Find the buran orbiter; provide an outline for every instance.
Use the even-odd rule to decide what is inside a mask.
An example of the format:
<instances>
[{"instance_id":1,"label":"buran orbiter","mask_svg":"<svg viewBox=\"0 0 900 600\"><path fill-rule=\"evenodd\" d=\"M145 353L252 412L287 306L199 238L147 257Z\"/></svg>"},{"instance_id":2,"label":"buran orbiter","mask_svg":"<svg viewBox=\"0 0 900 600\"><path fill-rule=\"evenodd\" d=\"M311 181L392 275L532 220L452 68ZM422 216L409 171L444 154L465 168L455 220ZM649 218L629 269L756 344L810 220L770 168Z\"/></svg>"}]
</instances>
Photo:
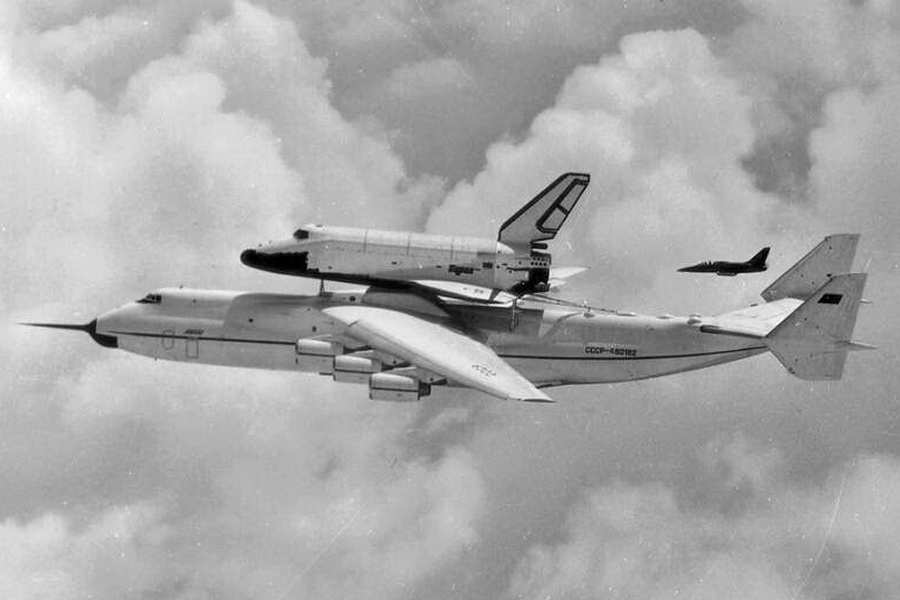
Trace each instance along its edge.
<instances>
[{"instance_id":1,"label":"buran orbiter","mask_svg":"<svg viewBox=\"0 0 900 600\"><path fill-rule=\"evenodd\" d=\"M496 301L503 292L517 296L548 291L555 280L561 280L585 269L573 267L551 271L551 257L546 244L555 237L571 213L590 181L589 174L567 173L560 176L502 224L496 241L489 239L306 224L295 232L292 239L245 250L240 258L245 265L270 272L310 278L398 289L426 288L446 296L469 300Z\"/></svg>"}]
</instances>

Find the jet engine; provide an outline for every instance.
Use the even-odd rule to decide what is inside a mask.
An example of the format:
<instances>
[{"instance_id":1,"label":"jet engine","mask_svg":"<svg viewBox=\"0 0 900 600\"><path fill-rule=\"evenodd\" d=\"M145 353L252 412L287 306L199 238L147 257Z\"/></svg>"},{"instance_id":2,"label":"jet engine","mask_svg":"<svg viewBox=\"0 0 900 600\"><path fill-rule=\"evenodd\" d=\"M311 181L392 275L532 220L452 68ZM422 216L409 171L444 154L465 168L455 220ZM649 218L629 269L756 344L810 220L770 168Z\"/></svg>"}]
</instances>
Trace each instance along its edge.
<instances>
[{"instance_id":1,"label":"jet engine","mask_svg":"<svg viewBox=\"0 0 900 600\"><path fill-rule=\"evenodd\" d=\"M385 372L371 374L369 378L369 396L371 400L406 402L419 400L421 397L430 395L432 386L412 377Z\"/></svg>"},{"instance_id":2,"label":"jet engine","mask_svg":"<svg viewBox=\"0 0 900 600\"><path fill-rule=\"evenodd\" d=\"M343 348L341 344L315 339L301 338L296 343L295 354L296 352L295 362L299 370L307 372L315 372L321 374L333 374L335 357L343 352Z\"/></svg>"},{"instance_id":3,"label":"jet engine","mask_svg":"<svg viewBox=\"0 0 900 600\"><path fill-rule=\"evenodd\" d=\"M380 361L362 356L348 355L339 355L334 357L333 366L333 378L336 382L355 383L365 383L371 374L380 372L382 369L382 365Z\"/></svg>"}]
</instances>

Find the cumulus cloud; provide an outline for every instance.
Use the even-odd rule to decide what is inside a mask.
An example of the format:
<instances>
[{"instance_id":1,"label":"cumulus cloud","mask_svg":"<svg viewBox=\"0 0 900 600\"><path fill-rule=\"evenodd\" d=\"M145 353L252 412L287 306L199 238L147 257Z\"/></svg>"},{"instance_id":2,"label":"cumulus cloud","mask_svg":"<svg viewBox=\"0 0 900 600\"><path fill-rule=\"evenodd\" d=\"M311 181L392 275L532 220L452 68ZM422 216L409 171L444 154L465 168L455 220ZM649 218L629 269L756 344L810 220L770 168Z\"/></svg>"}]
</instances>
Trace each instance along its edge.
<instances>
[{"instance_id":1,"label":"cumulus cloud","mask_svg":"<svg viewBox=\"0 0 900 600\"><path fill-rule=\"evenodd\" d=\"M782 461L750 449L741 437L717 449L705 448L704 453L718 455L712 463L704 456L705 470L685 498L677 490L657 484L614 483L591 491L569 512L564 542L531 547L510 581L509 596L519 598L571 597L669 597L674 593L700 598L830 598L856 594L874 598L890 598L896 582L896 549L892 547L896 526L882 494L900 481L895 458L880 456L841 466L829 478L824 490L796 488L785 475ZM867 528L873 518L886 528L887 536ZM694 504L694 497L717 497L715 504Z\"/></svg>"},{"instance_id":2,"label":"cumulus cloud","mask_svg":"<svg viewBox=\"0 0 900 600\"><path fill-rule=\"evenodd\" d=\"M477 232L488 236L523 203L562 171L581 170L592 174L592 184L577 210L578 217L564 239L573 249L561 258L602 265L606 280L614 280L619 291L633 292L651 287L660 270L648 257L663 259L671 270L694 257L708 256L727 242L747 253L757 250L754 240L768 230L776 200L756 189L740 162L751 150L755 138L750 119L751 100L727 73L727 67L713 55L705 39L692 30L638 34L623 38L620 54L605 57L598 65L579 67L565 83L553 107L537 116L525 140L500 142L489 148L487 167L470 183L459 183L428 221L434 231L460 231L474 210L490 215ZM690 246L682 243L685 238L695 241Z\"/></svg>"}]
</instances>

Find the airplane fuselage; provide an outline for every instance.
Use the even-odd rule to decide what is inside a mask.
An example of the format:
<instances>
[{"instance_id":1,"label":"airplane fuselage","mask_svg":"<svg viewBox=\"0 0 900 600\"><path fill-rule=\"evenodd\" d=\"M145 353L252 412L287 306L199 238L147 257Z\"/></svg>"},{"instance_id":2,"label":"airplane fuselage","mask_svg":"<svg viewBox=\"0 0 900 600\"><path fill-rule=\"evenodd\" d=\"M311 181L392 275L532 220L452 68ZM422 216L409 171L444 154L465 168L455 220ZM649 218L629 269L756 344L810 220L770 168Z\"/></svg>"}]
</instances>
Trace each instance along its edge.
<instances>
[{"instance_id":1,"label":"airplane fuselage","mask_svg":"<svg viewBox=\"0 0 900 600\"><path fill-rule=\"evenodd\" d=\"M767 348L758 340L702 334L692 318L656 317L606 311L585 312L572 309L548 308L523 301L519 307L447 302L437 304L416 295L380 290L333 293L315 296L180 289L166 289L102 315L96 320L96 335L123 350L157 359L229 366L326 373L334 373L335 379L362 382L369 374L348 379L343 366L372 358L371 350L318 341L322 338L340 339L342 325L321 311L328 307L358 304L396 309L464 331L481 340L523 376L539 386L615 382L655 377L729 362L764 352ZM389 357L381 357L379 364L390 365Z\"/></svg>"},{"instance_id":2,"label":"airplane fuselage","mask_svg":"<svg viewBox=\"0 0 900 600\"><path fill-rule=\"evenodd\" d=\"M294 239L244 251L240 257L244 264L263 270L282 274L367 285L407 281L434 280L451 281L498 290L540 291L549 279L550 255L525 249L518 251L500 242L478 238L312 225L307 225L296 232Z\"/></svg>"},{"instance_id":3,"label":"airplane fuselage","mask_svg":"<svg viewBox=\"0 0 900 600\"><path fill-rule=\"evenodd\" d=\"M678 269L679 272L703 273L714 273L719 276L734 276L745 273L754 273L766 271L766 265L758 266L740 262L715 261L713 262L706 262L691 266Z\"/></svg>"}]
</instances>

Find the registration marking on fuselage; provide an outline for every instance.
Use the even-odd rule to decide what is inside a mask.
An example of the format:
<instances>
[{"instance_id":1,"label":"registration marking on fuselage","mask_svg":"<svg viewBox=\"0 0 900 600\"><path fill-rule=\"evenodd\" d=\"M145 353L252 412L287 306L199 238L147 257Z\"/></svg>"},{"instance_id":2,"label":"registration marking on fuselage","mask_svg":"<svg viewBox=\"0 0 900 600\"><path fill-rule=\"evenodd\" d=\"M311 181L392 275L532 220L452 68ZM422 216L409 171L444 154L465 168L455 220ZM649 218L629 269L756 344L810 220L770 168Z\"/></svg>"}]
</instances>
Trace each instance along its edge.
<instances>
[{"instance_id":1,"label":"registration marking on fuselage","mask_svg":"<svg viewBox=\"0 0 900 600\"><path fill-rule=\"evenodd\" d=\"M592 342L584 344L584 353L588 355L605 355L628 358L635 358L638 354L637 346L603 342Z\"/></svg>"}]
</instances>

